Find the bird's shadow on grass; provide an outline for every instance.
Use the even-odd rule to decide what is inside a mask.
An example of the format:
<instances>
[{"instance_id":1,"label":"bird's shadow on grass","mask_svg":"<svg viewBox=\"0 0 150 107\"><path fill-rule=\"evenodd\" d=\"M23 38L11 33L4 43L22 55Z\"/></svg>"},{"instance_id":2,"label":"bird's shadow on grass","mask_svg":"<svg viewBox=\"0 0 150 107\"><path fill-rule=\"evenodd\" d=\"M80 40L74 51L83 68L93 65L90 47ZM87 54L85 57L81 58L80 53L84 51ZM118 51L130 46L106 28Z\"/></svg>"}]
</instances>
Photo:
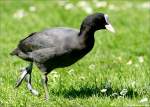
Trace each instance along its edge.
<instances>
[{"instance_id":1,"label":"bird's shadow on grass","mask_svg":"<svg viewBox=\"0 0 150 107\"><path fill-rule=\"evenodd\" d=\"M101 91L103 90L102 86L101 88L93 86L90 87L86 86L82 86L78 89L74 89L76 88L71 87L68 89L61 90L61 92L59 89L59 92L54 92L55 95L61 95L65 98L70 98L68 99L77 98L85 98L94 96L101 97L109 97L113 99L116 98L121 97L125 97L133 99L131 98L136 97L138 96L138 92L135 91L131 88L127 88L127 92L122 95L121 94L122 89L112 89L111 87L107 88L105 92Z\"/></svg>"}]
</instances>

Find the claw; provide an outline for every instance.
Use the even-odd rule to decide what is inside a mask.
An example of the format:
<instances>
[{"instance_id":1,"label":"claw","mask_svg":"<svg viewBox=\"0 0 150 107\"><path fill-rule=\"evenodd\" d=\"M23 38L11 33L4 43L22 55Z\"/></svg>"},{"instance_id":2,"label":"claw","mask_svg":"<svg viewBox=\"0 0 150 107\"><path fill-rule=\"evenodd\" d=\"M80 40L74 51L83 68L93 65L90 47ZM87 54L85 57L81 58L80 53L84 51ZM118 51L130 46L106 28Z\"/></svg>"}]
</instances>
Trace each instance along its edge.
<instances>
[{"instance_id":1,"label":"claw","mask_svg":"<svg viewBox=\"0 0 150 107\"><path fill-rule=\"evenodd\" d=\"M28 89L33 95L38 96L39 94L39 92L32 88L32 87L31 83L28 83L27 86Z\"/></svg>"},{"instance_id":2,"label":"claw","mask_svg":"<svg viewBox=\"0 0 150 107\"><path fill-rule=\"evenodd\" d=\"M50 100L49 99L49 95L46 95L45 98L46 101Z\"/></svg>"},{"instance_id":3,"label":"claw","mask_svg":"<svg viewBox=\"0 0 150 107\"><path fill-rule=\"evenodd\" d=\"M31 92L33 95L38 96L39 94L40 93L36 90L32 89Z\"/></svg>"}]
</instances>

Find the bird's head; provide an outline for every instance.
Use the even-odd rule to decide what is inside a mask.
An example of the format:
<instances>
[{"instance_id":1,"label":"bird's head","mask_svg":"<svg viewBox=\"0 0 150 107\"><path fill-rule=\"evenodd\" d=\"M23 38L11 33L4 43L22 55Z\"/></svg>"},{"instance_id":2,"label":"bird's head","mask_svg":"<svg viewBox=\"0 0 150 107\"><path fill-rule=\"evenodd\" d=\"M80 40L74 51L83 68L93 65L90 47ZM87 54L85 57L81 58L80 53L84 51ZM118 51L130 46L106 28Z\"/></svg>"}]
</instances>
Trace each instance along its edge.
<instances>
[{"instance_id":1,"label":"bird's head","mask_svg":"<svg viewBox=\"0 0 150 107\"><path fill-rule=\"evenodd\" d=\"M110 23L108 19L108 15L106 14L100 13L97 13L90 15L85 18L82 24L82 27L88 27L86 26L92 27L90 28L94 30L94 31L102 29L107 29L109 31L114 33L115 31L111 24Z\"/></svg>"}]
</instances>

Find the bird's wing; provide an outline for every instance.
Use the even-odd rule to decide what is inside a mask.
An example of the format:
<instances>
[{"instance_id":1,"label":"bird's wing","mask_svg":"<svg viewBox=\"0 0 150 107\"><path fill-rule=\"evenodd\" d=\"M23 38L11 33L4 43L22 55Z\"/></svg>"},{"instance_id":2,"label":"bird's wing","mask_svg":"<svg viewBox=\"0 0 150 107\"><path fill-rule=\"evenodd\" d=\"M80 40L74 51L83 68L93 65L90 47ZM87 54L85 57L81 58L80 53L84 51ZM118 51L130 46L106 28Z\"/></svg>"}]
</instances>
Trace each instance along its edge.
<instances>
[{"instance_id":1,"label":"bird's wing","mask_svg":"<svg viewBox=\"0 0 150 107\"><path fill-rule=\"evenodd\" d=\"M61 56L63 56L70 52L69 50L64 50L60 51L59 49L55 47L50 47L52 48L45 48L33 51L34 52L30 52L28 53L31 58L36 62L41 63L45 63L46 61L51 59L52 60L54 58Z\"/></svg>"},{"instance_id":2,"label":"bird's wing","mask_svg":"<svg viewBox=\"0 0 150 107\"><path fill-rule=\"evenodd\" d=\"M48 29L41 32L38 32L30 34L29 36L22 40L20 42L18 46L20 50L22 50L24 52L30 52L41 49L46 48L51 48L55 47L55 48L63 45L67 43L69 43L68 40L70 37L71 43L74 39L72 38L75 38L78 32L78 31L74 29L64 28L54 28L52 29Z\"/></svg>"},{"instance_id":3,"label":"bird's wing","mask_svg":"<svg viewBox=\"0 0 150 107\"><path fill-rule=\"evenodd\" d=\"M38 32L38 33L31 34L31 35L24 39L20 41L19 46L18 44L19 49L23 51L24 52L30 52L41 49L46 48L54 47L56 42L57 42L57 37L54 37L51 33L50 36L52 37L48 37L47 34Z\"/></svg>"}]
</instances>

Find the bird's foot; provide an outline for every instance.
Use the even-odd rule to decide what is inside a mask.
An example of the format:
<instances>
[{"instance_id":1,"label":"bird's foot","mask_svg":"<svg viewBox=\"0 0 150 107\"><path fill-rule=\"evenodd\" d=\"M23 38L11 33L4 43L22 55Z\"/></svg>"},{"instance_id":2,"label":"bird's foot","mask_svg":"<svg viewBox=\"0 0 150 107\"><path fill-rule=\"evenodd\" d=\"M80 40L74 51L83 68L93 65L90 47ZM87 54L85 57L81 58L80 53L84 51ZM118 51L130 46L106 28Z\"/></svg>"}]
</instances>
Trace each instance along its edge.
<instances>
[{"instance_id":1,"label":"bird's foot","mask_svg":"<svg viewBox=\"0 0 150 107\"><path fill-rule=\"evenodd\" d=\"M49 99L49 95L47 93L45 96L45 100L48 101Z\"/></svg>"},{"instance_id":2,"label":"bird's foot","mask_svg":"<svg viewBox=\"0 0 150 107\"><path fill-rule=\"evenodd\" d=\"M39 92L37 90L33 89L32 88L31 92L33 95L38 96L39 96Z\"/></svg>"}]
</instances>

